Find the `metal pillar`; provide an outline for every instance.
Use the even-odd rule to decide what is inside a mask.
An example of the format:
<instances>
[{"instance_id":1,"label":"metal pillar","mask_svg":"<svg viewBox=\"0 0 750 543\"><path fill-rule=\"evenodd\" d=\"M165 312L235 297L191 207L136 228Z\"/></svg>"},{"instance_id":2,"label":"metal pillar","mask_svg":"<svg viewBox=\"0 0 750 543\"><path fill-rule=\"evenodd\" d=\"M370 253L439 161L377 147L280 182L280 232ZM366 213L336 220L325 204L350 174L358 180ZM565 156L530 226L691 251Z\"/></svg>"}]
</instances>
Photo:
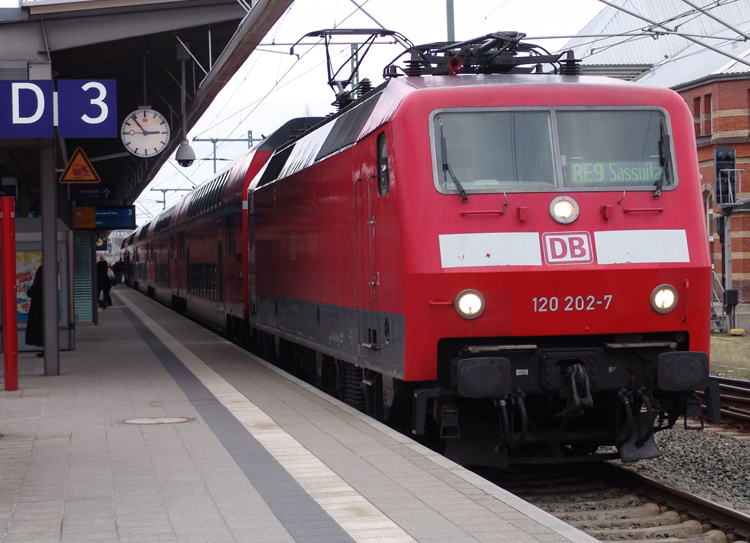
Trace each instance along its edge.
<instances>
[{"instance_id":1,"label":"metal pillar","mask_svg":"<svg viewBox=\"0 0 750 543\"><path fill-rule=\"evenodd\" d=\"M15 230L15 197L0 197L0 225L2 270L3 330L4 376L5 391L18 391L18 346L17 323L17 309L15 288L16 282L16 253Z\"/></svg>"},{"instance_id":2,"label":"metal pillar","mask_svg":"<svg viewBox=\"0 0 750 543\"><path fill-rule=\"evenodd\" d=\"M454 17L454 0L446 0L447 22L447 38L449 42L455 42Z\"/></svg>"},{"instance_id":3,"label":"metal pillar","mask_svg":"<svg viewBox=\"0 0 750 543\"><path fill-rule=\"evenodd\" d=\"M253 143L262 141L263 138L254 139L252 130L248 130L248 135L247 139L241 138L193 138L192 141L207 142L211 142L213 146L213 172L217 173L217 160L229 160L227 159L217 159L217 148L216 146L217 142L242 142L247 141L249 150L251 148Z\"/></svg>"},{"instance_id":4,"label":"metal pillar","mask_svg":"<svg viewBox=\"0 0 750 543\"><path fill-rule=\"evenodd\" d=\"M42 229L43 296L44 312L44 368L46 376L59 375L60 371L59 367L58 294L57 278L58 274L57 249L57 207L54 150L54 143L52 139L42 139L40 145L40 170Z\"/></svg>"},{"instance_id":5,"label":"metal pillar","mask_svg":"<svg viewBox=\"0 0 750 543\"><path fill-rule=\"evenodd\" d=\"M732 253L731 230L731 214L726 214L724 220L724 234L725 244L724 279L725 283L724 286L725 290L732 290L733 286L732 281Z\"/></svg>"},{"instance_id":6,"label":"metal pillar","mask_svg":"<svg viewBox=\"0 0 750 543\"><path fill-rule=\"evenodd\" d=\"M722 277L724 292L722 301L725 313L724 332L728 334L735 325L735 312L736 300L730 300L730 295L736 295L736 291L733 291L732 264L731 219L733 209L729 206L722 209L724 231L723 233L722 254Z\"/></svg>"}]
</instances>

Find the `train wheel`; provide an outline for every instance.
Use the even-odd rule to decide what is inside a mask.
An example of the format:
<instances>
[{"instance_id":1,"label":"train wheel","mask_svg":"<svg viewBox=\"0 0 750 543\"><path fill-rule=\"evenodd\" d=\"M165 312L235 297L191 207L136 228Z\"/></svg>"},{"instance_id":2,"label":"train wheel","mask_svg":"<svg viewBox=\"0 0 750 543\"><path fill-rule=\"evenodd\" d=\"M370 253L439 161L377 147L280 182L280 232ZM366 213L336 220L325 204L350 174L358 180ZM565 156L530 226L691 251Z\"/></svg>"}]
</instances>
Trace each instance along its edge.
<instances>
[{"instance_id":1,"label":"train wheel","mask_svg":"<svg viewBox=\"0 0 750 543\"><path fill-rule=\"evenodd\" d=\"M258 331L258 350L261 357L268 362L275 363L276 357L274 336L263 331Z\"/></svg>"},{"instance_id":2,"label":"train wheel","mask_svg":"<svg viewBox=\"0 0 750 543\"><path fill-rule=\"evenodd\" d=\"M362 387L362 369L349 363L343 362L344 378L344 402L360 411L365 411L366 405L365 393Z\"/></svg>"}]
</instances>

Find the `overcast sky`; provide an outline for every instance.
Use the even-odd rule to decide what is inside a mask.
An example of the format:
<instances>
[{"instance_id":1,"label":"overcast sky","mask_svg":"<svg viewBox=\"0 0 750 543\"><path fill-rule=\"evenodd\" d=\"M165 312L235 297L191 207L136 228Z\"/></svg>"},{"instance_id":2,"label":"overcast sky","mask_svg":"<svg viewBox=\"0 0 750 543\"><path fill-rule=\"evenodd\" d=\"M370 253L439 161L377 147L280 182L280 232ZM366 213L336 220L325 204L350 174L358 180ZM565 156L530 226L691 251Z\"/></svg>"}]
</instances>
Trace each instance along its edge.
<instances>
[{"instance_id":1,"label":"overcast sky","mask_svg":"<svg viewBox=\"0 0 750 543\"><path fill-rule=\"evenodd\" d=\"M299 57L289 55L289 46L308 32L328 28L377 28L379 22L383 27L399 32L415 44L447 40L446 0L355 0L368 14L361 12L351 0L296 0L266 37L262 44L288 44L276 46L262 45L246 62L191 131L188 138L199 159L191 168L182 168L171 158L138 200L138 225L144 224L162 210L162 193L149 189L186 189L201 183L213 174L213 148L211 142L193 142L193 138L211 139L246 138L250 129L256 137L270 134L288 119L308 115L325 115L333 111L334 93L327 84L324 46L298 46L295 50ZM597 0L454 0L455 35L457 40L468 39L496 31L514 30L526 33L529 38L575 34L605 6ZM382 68L404 49L399 45L373 46L360 71L360 78L369 77L374 85L382 83ZM248 148L246 143L217 143L217 169L221 170ZM540 39L535 42L552 51L560 49L568 39ZM340 62L350 55L349 45L331 49ZM166 193L166 208L188 193L180 191ZM341 74L350 74L348 66ZM317 39L305 39L309 44Z\"/></svg>"},{"instance_id":2,"label":"overcast sky","mask_svg":"<svg viewBox=\"0 0 750 543\"><path fill-rule=\"evenodd\" d=\"M268 135L290 118L307 115L325 115L333 111L334 93L327 84L324 46L299 46L295 50L299 57L289 55L289 45L274 46L266 45L252 54L188 135L199 160L190 168L179 167L172 156L138 200L138 225L145 224L162 210L162 194L149 189L185 189L204 182L213 173L212 143L192 142L192 138L246 138L249 129L255 136ZM328 28L378 28L376 21L386 28L399 32L415 44L420 44L447 40L446 0L355 0L372 18L360 11L352 0L296 0L266 37L264 44L294 43L308 32ZM469 39L497 31L521 31L532 37L574 35L605 6L597 0L454 0L456 40ZM382 68L404 49L398 45L374 46L361 67L360 78L369 77L375 86L382 83ZM248 148L246 143L218 143L217 157L224 160L216 163L219 171ZM559 50L568 39L540 40L534 41L551 51ZM348 45L332 49L338 61L345 61L350 52ZM186 192L167 192L166 197L167 208L184 196ZM0 7L17 6L17 0L0 0ZM342 73L349 76L348 66ZM305 39L309 43L317 40Z\"/></svg>"}]
</instances>

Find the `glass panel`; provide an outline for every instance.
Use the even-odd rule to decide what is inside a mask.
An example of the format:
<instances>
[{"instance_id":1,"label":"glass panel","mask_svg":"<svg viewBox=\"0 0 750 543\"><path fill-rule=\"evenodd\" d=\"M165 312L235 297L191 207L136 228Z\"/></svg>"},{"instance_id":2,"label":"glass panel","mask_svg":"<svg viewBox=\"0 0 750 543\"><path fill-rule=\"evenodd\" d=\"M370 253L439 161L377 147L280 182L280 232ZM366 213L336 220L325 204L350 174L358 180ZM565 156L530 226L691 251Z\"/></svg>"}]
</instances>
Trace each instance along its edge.
<instances>
[{"instance_id":1,"label":"glass panel","mask_svg":"<svg viewBox=\"0 0 750 543\"><path fill-rule=\"evenodd\" d=\"M378 170L378 191L379 195L387 195L389 191L389 180L388 157L386 138L385 132L381 132L378 136L377 140L378 150L378 162L377 166Z\"/></svg>"},{"instance_id":2,"label":"glass panel","mask_svg":"<svg viewBox=\"0 0 750 543\"><path fill-rule=\"evenodd\" d=\"M623 111L560 111L556 113L564 182L565 186L572 187L655 186L661 175L660 151L662 135L662 123L666 122L662 113L658 111ZM663 179L664 187L668 186L673 176Z\"/></svg>"},{"instance_id":3,"label":"glass panel","mask_svg":"<svg viewBox=\"0 0 750 543\"><path fill-rule=\"evenodd\" d=\"M501 191L514 188L553 188L555 184L555 168L553 159L550 112L502 112L483 111L479 112L445 112L434 116L434 129L438 176L441 189L447 192L459 192L452 178L451 172L467 192L486 192Z\"/></svg>"}]
</instances>

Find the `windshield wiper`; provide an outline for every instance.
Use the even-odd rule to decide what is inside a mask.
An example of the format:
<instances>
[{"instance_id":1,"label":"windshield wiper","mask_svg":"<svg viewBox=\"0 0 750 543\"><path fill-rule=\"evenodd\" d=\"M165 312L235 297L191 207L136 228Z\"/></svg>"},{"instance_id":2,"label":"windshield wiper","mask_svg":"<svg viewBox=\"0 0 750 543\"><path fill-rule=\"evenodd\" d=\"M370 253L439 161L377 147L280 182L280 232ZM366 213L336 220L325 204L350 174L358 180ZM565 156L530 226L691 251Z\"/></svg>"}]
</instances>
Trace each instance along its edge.
<instances>
[{"instance_id":1,"label":"windshield wiper","mask_svg":"<svg viewBox=\"0 0 750 543\"><path fill-rule=\"evenodd\" d=\"M443 133L443 126L442 119L439 120L440 132L440 139L442 163L442 167L444 175L444 180L447 186L447 176L449 174L453 182L457 188L461 196L463 202L467 202L467 196L465 191L453 172L447 160L447 143Z\"/></svg>"},{"instance_id":2,"label":"windshield wiper","mask_svg":"<svg viewBox=\"0 0 750 543\"><path fill-rule=\"evenodd\" d=\"M671 145L670 136L666 133L663 118L660 122L661 134L659 145L659 162L662 169L659 178L656 182L656 187L653 194L654 198L658 198L660 195L665 181L669 184L670 180L669 176L670 154Z\"/></svg>"}]
</instances>

